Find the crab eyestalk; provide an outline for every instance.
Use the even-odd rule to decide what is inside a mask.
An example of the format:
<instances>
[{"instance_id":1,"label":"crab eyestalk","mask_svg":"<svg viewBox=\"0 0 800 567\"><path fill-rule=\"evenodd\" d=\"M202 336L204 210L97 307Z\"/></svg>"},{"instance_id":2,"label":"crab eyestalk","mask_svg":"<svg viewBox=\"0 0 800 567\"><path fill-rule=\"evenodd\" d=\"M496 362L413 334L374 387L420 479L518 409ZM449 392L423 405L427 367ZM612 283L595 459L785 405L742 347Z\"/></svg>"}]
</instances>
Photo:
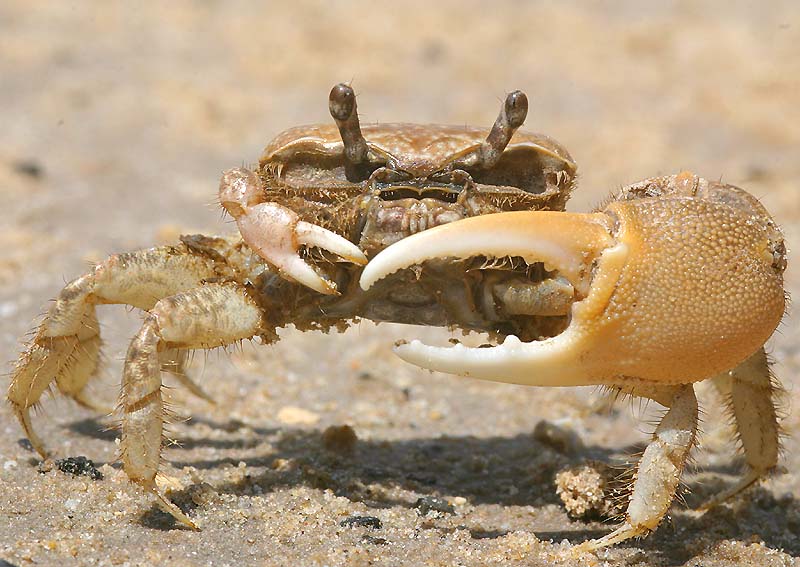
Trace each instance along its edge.
<instances>
[{"instance_id":1,"label":"crab eyestalk","mask_svg":"<svg viewBox=\"0 0 800 567\"><path fill-rule=\"evenodd\" d=\"M367 143L361 131L358 116L356 98L353 88L343 82L332 87L329 97L329 110L337 126L344 145L344 155L348 163L354 166L367 162L368 150Z\"/></svg>"},{"instance_id":2,"label":"crab eyestalk","mask_svg":"<svg viewBox=\"0 0 800 567\"><path fill-rule=\"evenodd\" d=\"M515 131L522 126L527 116L528 108L528 99L524 92L517 90L508 94L497 118L491 130L486 139L475 152L470 153L457 163L458 167L476 167L487 169L495 166L499 161L505 149L509 143Z\"/></svg>"},{"instance_id":3,"label":"crab eyestalk","mask_svg":"<svg viewBox=\"0 0 800 567\"><path fill-rule=\"evenodd\" d=\"M662 384L677 384L702 380L736 366L763 345L779 323L785 307L781 270L775 267L768 219L757 219L724 203L684 197L611 203L603 213L515 212L475 217L440 226L399 241L376 256L365 269L360 282L364 289L391 273L432 259L518 256L530 263L543 262L546 270L565 278L576 290L568 327L560 334L540 341L524 342L511 335L496 347L474 349L458 345L444 349L415 342L398 344L395 351L404 360L429 369L498 381L541 386L562 385L617 384L631 378Z\"/></svg>"}]
</instances>

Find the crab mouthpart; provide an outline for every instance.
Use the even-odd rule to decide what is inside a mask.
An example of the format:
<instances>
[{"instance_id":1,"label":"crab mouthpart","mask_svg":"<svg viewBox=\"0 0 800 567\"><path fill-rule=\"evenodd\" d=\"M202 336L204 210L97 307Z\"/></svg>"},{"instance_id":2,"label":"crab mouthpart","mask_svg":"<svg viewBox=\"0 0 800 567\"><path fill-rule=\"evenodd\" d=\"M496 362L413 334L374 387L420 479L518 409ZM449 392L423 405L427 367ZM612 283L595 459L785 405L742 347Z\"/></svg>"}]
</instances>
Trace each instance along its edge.
<instances>
[{"instance_id":1,"label":"crab mouthpart","mask_svg":"<svg viewBox=\"0 0 800 567\"><path fill-rule=\"evenodd\" d=\"M399 343L394 351L405 361L428 369L503 382L531 385L582 385L595 383L590 369L581 364L582 355L593 348L592 324L607 305L614 290L616 279L627 259L627 244L617 242L612 233L612 219L604 213L580 214L546 211L506 213L469 218L434 228L406 238L382 251L364 269L359 283L365 290L381 279L397 271L434 259L452 258L461 259L485 255L488 259L510 256L520 256L529 264L542 262L546 270L556 272L576 289L576 301L572 304L569 325L560 335L539 341L525 342L513 335L507 336L501 345L485 348L472 348L459 344L452 347L433 347L417 341Z\"/></svg>"}]
</instances>

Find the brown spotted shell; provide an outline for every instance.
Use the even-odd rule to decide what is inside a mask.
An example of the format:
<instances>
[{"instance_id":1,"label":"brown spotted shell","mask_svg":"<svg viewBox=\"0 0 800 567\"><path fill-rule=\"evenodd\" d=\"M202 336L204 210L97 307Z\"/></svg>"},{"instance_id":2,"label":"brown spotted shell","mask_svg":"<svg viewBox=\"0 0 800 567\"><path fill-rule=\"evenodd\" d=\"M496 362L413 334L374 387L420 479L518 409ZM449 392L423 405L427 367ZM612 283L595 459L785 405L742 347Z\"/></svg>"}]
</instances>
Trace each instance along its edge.
<instances>
[{"instance_id":1,"label":"brown spotted shell","mask_svg":"<svg viewBox=\"0 0 800 567\"><path fill-rule=\"evenodd\" d=\"M468 126L438 125L425 125L408 123L364 124L361 129L370 147L377 153L393 159L397 169L419 176L427 175L441 169L454 160L476 149L486 139L487 130ZM343 145L338 129L333 124L301 126L289 129L276 136L265 149L260 160L261 165L279 162L286 162L299 155L334 157L342 155ZM565 171L574 174L576 166L568 151L553 139L544 135L518 131L513 136L504 153L525 155L557 161Z\"/></svg>"}]
</instances>

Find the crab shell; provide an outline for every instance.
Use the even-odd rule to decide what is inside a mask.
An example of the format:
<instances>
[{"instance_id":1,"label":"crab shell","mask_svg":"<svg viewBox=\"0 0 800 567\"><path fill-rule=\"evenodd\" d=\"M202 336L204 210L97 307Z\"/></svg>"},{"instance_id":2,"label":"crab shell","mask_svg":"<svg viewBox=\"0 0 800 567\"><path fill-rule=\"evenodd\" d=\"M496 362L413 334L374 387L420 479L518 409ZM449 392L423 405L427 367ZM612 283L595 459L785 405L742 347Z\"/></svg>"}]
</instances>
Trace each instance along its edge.
<instances>
[{"instance_id":1,"label":"crab shell","mask_svg":"<svg viewBox=\"0 0 800 567\"><path fill-rule=\"evenodd\" d=\"M433 258L449 258L521 256L529 263L540 262L568 279L577 291L568 328L557 336L527 343L509 335L499 346L475 349L458 345L448 348L431 347L415 341L398 345L395 352L407 361L429 369L499 381L539 386L636 383L682 384L702 380L735 367L762 346L778 325L786 308L782 274L785 266L783 241L771 218L756 200L737 188L704 182L705 194L646 197L624 194L600 212L589 214L539 211L502 213L461 220L406 238L375 257L362 273L361 286L366 289L386 275Z\"/></svg>"},{"instance_id":2,"label":"crab shell","mask_svg":"<svg viewBox=\"0 0 800 567\"><path fill-rule=\"evenodd\" d=\"M486 130L468 126L436 125L425 125L410 123L362 124L361 129L371 150L395 164L398 169L420 177L436 172L449 163L476 150L486 138ZM276 136L265 149L260 160L261 165L301 153L332 157L341 157L344 147L338 128L333 124L301 126L289 129ZM543 156L575 166L572 158L565 148L548 136L524 132L516 132L503 153L516 154L528 158L532 156Z\"/></svg>"},{"instance_id":3,"label":"crab shell","mask_svg":"<svg viewBox=\"0 0 800 567\"><path fill-rule=\"evenodd\" d=\"M485 191L495 191L497 202L519 201L512 208L531 208L533 203L547 202L547 208L563 208L575 176L576 164L566 149L554 140L544 135L517 130L503 152L499 162L491 168L470 170L471 177ZM373 166L384 165L418 180L444 170L463 157L475 152L486 139L487 130L468 126L400 124L362 124L361 129L366 141ZM259 160L262 170L276 173L282 183L306 192L312 187L323 189L328 188L354 193L363 193L364 183L347 181L344 171L344 145L336 125L309 125L292 128L281 133L268 144ZM542 172L551 177L543 180Z\"/></svg>"}]
</instances>

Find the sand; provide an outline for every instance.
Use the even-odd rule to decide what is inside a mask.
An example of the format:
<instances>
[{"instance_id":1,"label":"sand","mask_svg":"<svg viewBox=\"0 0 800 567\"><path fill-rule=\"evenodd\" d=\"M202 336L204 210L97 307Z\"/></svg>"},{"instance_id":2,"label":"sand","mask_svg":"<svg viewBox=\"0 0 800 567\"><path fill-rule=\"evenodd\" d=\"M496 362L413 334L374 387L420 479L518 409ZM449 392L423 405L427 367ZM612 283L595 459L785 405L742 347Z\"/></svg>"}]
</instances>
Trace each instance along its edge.
<instances>
[{"instance_id":1,"label":"sand","mask_svg":"<svg viewBox=\"0 0 800 567\"><path fill-rule=\"evenodd\" d=\"M800 9L791 1L749 6L742 2L593 5L507 2L322 3L173 2L166 4L5 2L0 9L0 361L14 361L22 338L62 285L108 254L173 241L181 232L230 233L213 202L221 170L256 160L267 141L286 126L328 120L327 93L334 83L353 79L363 120L491 124L505 92L523 88L532 102L526 127L552 135L569 148L580 167L580 188L568 207L585 211L615 188L647 177L687 169L748 188L763 201L785 230L790 250L800 249L800 56ZM278 345L195 356L190 371L218 403L212 406L176 387L168 392L183 420L172 427L179 444L165 450L165 470L180 483L173 496L204 529L197 533L177 526L127 480L115 461L117 432L103 429L109 422L62 399L45 400L34 424L59 457L84 455L96 462L103 480L40 468L7 406L0 405L0 558L13 565L414 565L499 565L754 566L791 565L800 553L800 392L800 351L797 319L791 312L768 345L787 391L783 467L772 479L704 516L679 502L652 536L579 558L570 557L570 546L610 530L607 521L570 519L555 489L556 473L592 460L611 461L640 450L655 410L624 402L611 409L593 389L532 389L417 371L394 358L389 347L396 338L444 340L446 334L428 329L361 323L340 336L284 330ZM695 465L686 475L690 508L737 478L736 453L712 392L700 385L705 420ZM101 310L107 364L92 392L113 405L127 341L142 315L109 306ZM791 257L786 289L798 295L800 278Z\"/></svg>"}]
</instances>

